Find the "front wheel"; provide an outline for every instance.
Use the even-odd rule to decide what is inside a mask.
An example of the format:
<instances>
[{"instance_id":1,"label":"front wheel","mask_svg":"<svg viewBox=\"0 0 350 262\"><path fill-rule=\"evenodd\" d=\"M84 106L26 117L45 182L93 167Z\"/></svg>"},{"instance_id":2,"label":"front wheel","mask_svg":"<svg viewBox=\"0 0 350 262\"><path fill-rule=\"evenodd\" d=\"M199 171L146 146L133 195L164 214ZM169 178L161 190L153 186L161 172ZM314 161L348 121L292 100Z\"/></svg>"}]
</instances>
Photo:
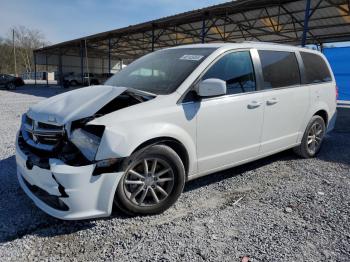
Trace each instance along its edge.
<instances>
[{"instance_id":1,"label":"front wheel","mask_svg":"<svg viewBox=\"0 0 350 262\"><path fill-rule=\"evenodd\" d=\"M325 122L324 122L323 118L317 115L313 116L308 125L303 136L302 140L300 145L294 148L295 153L304 158L311 158L315 156L319 151L321 147L326 130Z\"/></svg>"},{"instance_id":2,"label":"front wheel","mask_svg":"<svg viewBox=\"0 0 350 262\"><path fill-rule=\"evenodd\" d=\"M125 172L118 185L114 201L119 208L126 213L132 215L144 215L161 213L174 204L182 192L185 184L185 172L183 164L180 158L174 150L167 146L163 145L154 145L134 153L131 157L125 160L124 168Z\"/></svg>"}]
</instances>

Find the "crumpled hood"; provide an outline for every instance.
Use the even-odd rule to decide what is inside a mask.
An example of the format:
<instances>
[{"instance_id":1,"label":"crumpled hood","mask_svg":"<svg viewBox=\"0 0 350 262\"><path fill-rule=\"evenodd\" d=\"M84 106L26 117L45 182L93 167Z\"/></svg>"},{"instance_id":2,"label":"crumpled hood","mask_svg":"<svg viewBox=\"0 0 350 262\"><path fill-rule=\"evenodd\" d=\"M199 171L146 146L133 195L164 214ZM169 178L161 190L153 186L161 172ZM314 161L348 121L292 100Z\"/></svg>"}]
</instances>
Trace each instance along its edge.
<instances>
[{"instance_id":1,"label":"crumpled hood","mask_svg":"<svg viewBox=\"0 0 350 262\"><path fill-rule=\"evenodd\" d=\"M44 100L31 107L27 113L30 118L43 122L50 122L53 124L63 125L69 122L91 116L113 99L122 93L128 88L122 87L118 87L103 85L98 85L78 89L60 94Z\"/></svg>"}]
</instances>

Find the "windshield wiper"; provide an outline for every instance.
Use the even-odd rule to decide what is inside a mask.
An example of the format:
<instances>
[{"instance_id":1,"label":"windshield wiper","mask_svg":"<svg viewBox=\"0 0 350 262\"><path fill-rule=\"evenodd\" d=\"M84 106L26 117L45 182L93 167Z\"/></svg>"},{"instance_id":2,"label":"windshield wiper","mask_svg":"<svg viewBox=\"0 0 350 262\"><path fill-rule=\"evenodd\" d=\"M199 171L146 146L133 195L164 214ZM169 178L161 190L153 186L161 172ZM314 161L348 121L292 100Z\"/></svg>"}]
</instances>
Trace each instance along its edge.
<instances>
[{"instance_id":1,"label":"windshield wiper","mask_svg":"<svg viewBox=\"0 0 350 262\"><path fill-rule=\"evenodd\" d=\"M148 96L155 97L158 95L150 92L149 92L141 90L128 87L127 86L127 91L130 92L131 92L137 95L143 95Z\"/></svg>"},{"instance_id":2,"label":"windshield wiper","mask_svg":"<svg viewBox=\"0 0 350 262\"><path fill-rule=\"evenodd\" d=\"M145 98L142 96L136 95L135 93L131 92L127 92L129 96L130 96L140 102L144 102Z\"/></svg>"}]
</instances>

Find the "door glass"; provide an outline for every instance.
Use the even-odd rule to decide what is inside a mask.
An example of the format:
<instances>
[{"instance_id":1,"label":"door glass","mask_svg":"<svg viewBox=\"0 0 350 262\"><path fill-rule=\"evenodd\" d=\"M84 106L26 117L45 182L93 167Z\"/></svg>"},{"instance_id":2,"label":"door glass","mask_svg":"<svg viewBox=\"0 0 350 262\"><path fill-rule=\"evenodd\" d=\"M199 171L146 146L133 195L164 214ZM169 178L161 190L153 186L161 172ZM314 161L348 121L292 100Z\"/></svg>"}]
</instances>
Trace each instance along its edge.
<instances>
[{"instance_id":1,"label":"door glass","mask_svg":"<svg viewBox=\"0 0 350 262\"><path fill-rule=\"evenodd\" d=\"M242 51L240 52L234 52L227 54L221 58L206 72L202 78L202 80L211 78L215 78L220 79L226 82L227 86L227 94L234 94L246 92L251 92L256 90L256 85L254 71L252 62L249 51Z\"/></svg>"},{"instance_id":2,"label":"door glass","mask_svg":"<svg viewBox=\"0 0 350 262\"><path fill-rule=\"evenodd\" d=\"M311 53L304 52L300 52L301 56L303 60L306 79L306 83L310 84L315 83L327 82L332 80L328 67L326 64L324 60L321 56Z\"/></svg>"},{"instance_id":3,"label":"door glass","mask_svg":"<svg viewBox=\"0 0 350 262\"><path fill-rule=\"evenodd\" d=\"M294 52L276 51L271 51L259 50L258 52L260 57L262 68L264 81L263 86L264 89L278 88L283 87L296 85L300 84L300 75L298 63Z\"/></svg>"}]
</instances>

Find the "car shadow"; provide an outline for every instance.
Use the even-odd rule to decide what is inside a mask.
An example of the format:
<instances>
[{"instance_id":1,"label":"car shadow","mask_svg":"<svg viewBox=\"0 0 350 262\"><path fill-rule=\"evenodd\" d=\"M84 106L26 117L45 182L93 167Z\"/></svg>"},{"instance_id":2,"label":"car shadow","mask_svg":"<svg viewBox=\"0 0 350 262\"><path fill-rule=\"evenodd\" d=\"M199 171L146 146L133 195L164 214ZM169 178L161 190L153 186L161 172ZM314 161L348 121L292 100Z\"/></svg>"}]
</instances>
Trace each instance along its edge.
<instances>
[{"instance_id":1,"label":"car shadow","mask_svg":"<svg viewBox=\"0 0 350 262\"><path fill-rule=\"evenodd\" d=\"M15 156L13 155L1 160L0 162L0 243L4 243L10 241L32 234L44 237L52 237L60 235L68 234L92 228L96 226L96 222L101 219L92 219L77 221L65 221L54 218L44 213L32 203L19 186L16 175L16 171ZM343 121L343 117L337 122L335 130L327 135L322 148L317 157L318 160L343 164L350 166L350 129L348 129L350 121ZM219 172L188 182L185 187L184 192L195 190L204 186L216 183L226 179L241 175L247 172L270 164L277 161L287 161L300 159L290 149L283 152L252 162ZM129 218L118 211L114 211L113 216L106 218L100 218L103 220L116 219L125 219ZM350 110L342 113L350 116Z\"/></svg>"},{"instance_id":2,"label":"car shadow","mask_svg":"<svg viewBox=\"0 0 350 262\"><path fill-rule=\"evenodd\" d=\"M15 156L13 155L0 161L0 243L3 243L24 237L24 236L33 234L44 237L51 237L60 235L69 234L83 230L89 229L95 227L97 219L92 219L76 221L66 221L54 218L48 215L35 206L33 202L27 197L20 187L16 175L16 169ZM116 211L111 217L102 219L111 219L116 218L121 219L128 218Z\"/></svg>"},{"instance_id":3,"label":"car shadow","mask_svg":"<svg viewBox=\"0 0 350 262\"><path fill-rule=\"evenodd\" d=\"M270 156L251 162L231 168L202 177L188 182L185 187L184 192L190 191L212 184L217 183L226 179L238 176L250 171L257 169L270 164L277 161L285 161L294 160L300 158L294 154L292 150L287 150L282 152L281 152L274 155Z\"/></svg>"},{"instance_id":4,"label":"car shadow","mask_svg":"<svg viewBox=\"0 0 350 262\"><path fill-rule=\"evenodd\" d=\"M337 110L337 117L335 125L334 131L338 133L350 133L350 106L349 108L343 107L338 107Z\"/></svg>"},{"instance_id":5,"label":"car shadow","mask_svg":"<svg viewBox=\"0 0 350 262\"><path fill-rule=\"evenodd\" d=\"M350 108L338 107L337 110L337 117L334 130L330 133L327 136L323 143L321 152L317 156L318 159L329 162L338 163L350 166Z\"/></svg>"}]
</instances>

